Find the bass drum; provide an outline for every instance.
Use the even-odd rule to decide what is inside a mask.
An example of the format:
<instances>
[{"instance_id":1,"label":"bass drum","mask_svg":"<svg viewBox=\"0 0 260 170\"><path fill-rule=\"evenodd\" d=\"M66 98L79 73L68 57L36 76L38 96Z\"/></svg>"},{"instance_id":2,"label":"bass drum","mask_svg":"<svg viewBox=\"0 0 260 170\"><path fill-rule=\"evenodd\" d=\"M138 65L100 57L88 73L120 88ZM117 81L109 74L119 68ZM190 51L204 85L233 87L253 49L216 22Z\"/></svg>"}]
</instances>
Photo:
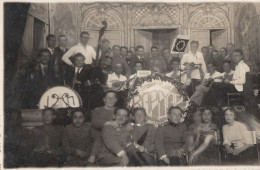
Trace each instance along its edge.
<instances>
[{"instance_id":1,"label":"bass drum","mask_svg":"<svg viewBox=\"0 0 260 170\"><path fill-rule=\"evenodd\" d=\"M51 107L56 109L61 108L75 108L80 107L82 106L82 102L81 98L77 92L75 90L68 87L62 86L56 86L49 89L42 95L40 100L39 103L39 109L43 109L47 107Z\"/></svg>"},{"instance_id":2,"label":"bass drum","mask_svg":"<svg viewBox=\"0 0 260 170\"><path fill-rule=\"evenodd\" d=\"M132 109L138 107L142 107L146 109L148 119L148 123L158 126L168 121L167 114L168 109L172 106L179 106L183 111L188 110L188 106L190 105L190 101L186 93L185 87L183 84L176 81L168 77L158 74L154 74L156 75L152 75L145 77L137 77L134 81L133 86L130 88L127 100L128 102L128 106ZM181 121L185 121L184 120L187 115L184 111Z\"/></svg>"}]
</instances>

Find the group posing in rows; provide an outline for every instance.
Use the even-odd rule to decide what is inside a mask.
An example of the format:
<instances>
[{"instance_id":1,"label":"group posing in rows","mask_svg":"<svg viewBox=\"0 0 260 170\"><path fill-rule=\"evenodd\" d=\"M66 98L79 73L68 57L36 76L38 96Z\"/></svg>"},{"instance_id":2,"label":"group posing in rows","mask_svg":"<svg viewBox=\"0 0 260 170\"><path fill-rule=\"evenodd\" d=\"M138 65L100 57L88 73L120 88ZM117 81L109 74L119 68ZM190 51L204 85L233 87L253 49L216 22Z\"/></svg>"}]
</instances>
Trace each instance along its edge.
<instances>
[{"instance_id":1,"label":"group posing in rows","mask_svg":"<svg viewBox=\"0 0 260 170\"><path fill-rule=\"evenodd\" d=\"M40 50L37 60L26 64L24 71L19 74L19 84L21 109L29 109L36 108L42 94L48 89L54 86L68 86L78 92L83 102L82 108L72 110L69 114L72 123L64 127L55 125L56 111L50 107L43 110L43 126L34 128L31 132L21 126L21 113L17 110L11 110L7 113L6 124L6 162L15 166L35 166L39 167L48 166L138 166L161 165L217 165L223 155L231 164L244 163L254 164L256 158L254 146L248 138L248 129L244 124L236 120L236 113L232 108L224 111L225 124L215 125L213 112L208 108L199 109L203 105L225 105L226 93L231 92L243 92L246 81L246 75L250 70L248 66L243 60L243 52L230 44L218 51L211 45L201 49L202 53L198 51L199 41L190 41L190 51L182 56L178 54L172 54L169 48L163 49L160 55L158 47L152 45L149 58L146 54L143 46L132 47L128 48L124 46L114 45L110 49L110 42L106 39L101 40L101 51L97 55L94 48L88 45L89 37L89 32L80 32L80 43L68 49L66 45L67 39L65 35L59 35L58 40L58 47L56 47L56 35L48 35L46 39L47 48ZM151 70L152 74L160 74L171 78L184 84L192 105L199 108L192 114L192 121L183 123L179 122L183 111L177 106L170 107L167 114L168 122L158 127L147 123L147 115L144 108L135 108L129 111L125 105L125 97L129 88L125 85L137 76L136 72L142 70ZM218 152L223 145L223 154ZM16 154L18 149L21 154Z\"/></svg>"},{"instance_id":2,"label":"group posing in rows","mask_svg":"<svg viewBox=\"0 0 260 170\"><path fill-rule=\"evenodd\" d=\"M225 164L245 164L252 165L257 163L256 149L249 135L249 130L246 125L236 120L236 111L231 108L224 110L224 116L225 122L222 128L214 123L214 112L207 108L200 108L192 114L192 118L190 122L181 123L182 109L177 106L170 107L167 114L168 122L163 124L158 127L147 123L147 116L145 108L136 108L131 112L125 107L115 107L117 100L117 93L111 90L106 92L104 98L104 105L93 110L91 122L85 122L85 112L81 109L74 109L70 112L71 124L64 127L54 124L56 112L53 108L45 108L42 113L43 126L36 127L31 131L21 126L21 113L14 109L7 114L6 135L5 143L9 146L5 146L6 159L7 165L16 163L20 166L37 166L35 167L63 166L139 166L200 165L220 165L221 157L225 157ZM223 147L223 153L220 155L220 147Z\"/></svg>"}]
</instances>

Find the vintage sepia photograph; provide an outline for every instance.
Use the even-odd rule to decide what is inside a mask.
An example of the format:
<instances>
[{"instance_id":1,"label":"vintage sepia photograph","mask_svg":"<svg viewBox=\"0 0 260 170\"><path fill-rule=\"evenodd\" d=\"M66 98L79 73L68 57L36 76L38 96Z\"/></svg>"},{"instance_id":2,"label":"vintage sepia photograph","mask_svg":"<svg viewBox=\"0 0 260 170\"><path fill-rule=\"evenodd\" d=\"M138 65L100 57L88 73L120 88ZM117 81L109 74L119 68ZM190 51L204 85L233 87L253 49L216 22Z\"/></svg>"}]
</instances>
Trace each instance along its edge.
<instances>
[{"instance_id":1,"label":"vintage sepia photograph","mask_svg":"<svg viewBox=\"0 0 260 170\"><path fill-rule=\"evenodd\" d=\"M231 166L251 166L255 167L260 166L260 2L254 1L225 1L192 1L188 2L174 1L77 1L65 2L53 1L20 1L14 2L5 0L2 4L3 14L3 107L1 116L3 133L1 133L2 157L1 165L3 169L16 168L61 168L150 167L192 168L200 166L220 167Z\"/></svg>"}]
</instances>

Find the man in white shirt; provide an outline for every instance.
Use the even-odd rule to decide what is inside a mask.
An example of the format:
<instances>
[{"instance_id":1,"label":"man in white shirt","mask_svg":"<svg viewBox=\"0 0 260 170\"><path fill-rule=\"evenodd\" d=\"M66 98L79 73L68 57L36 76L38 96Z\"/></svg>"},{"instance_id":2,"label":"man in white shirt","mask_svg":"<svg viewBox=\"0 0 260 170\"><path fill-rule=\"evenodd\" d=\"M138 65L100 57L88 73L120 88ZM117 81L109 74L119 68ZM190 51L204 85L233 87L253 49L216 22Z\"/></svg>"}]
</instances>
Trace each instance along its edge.
<instances>
[{"instance_id":1,"label":"man in white shirt","mask_svg":"<svg viewBox=\"0 0 260 170\"><path fill-rule=\"evenodd\" d=\"M74 66L70 59L72 57L76 54L79 53L83 54L85 57L85 64L92 64L93 60L97 59L96 58L96 53L93 47L89 45L88 46L89 37L89 33L85 31L82 31L80 35L80 43L72 47L62 56L62 60L67 64L73 67Z\"/></svg>"},{"instance_id":2,"label":"man in white shirt","mask_svg":"<svg viewBox=\"0 0 260 170\"><path fill-rule=\"evenodd\" d=\"M115 66L114 73L108 75L107 83L107 87L113 90L117 91L122 90L122 82L126 81L128 79L123 75L122 74L123 68L122 64L116 64Z\"/></svg>"},{"instance_id":3,"label":"man in white shirt","mask_svg":"<svg viewBox=\"0 0 260 170\"><path fill-rule=\"evenodd\" d=\"M188 78L191 78L191 85L187 90L188 95L190 96L193 94L195 87L199 85L203 75L207 73L207 70L203 55L199 52L197 51L199 46L199 42L197 41L192 41L191 44L191 50L190 52L185 54L181 60L181 69L189 71L188 75L187 73Z\"/></svg>"},{"instance_id":4,"label":"man in white shirt","mask_svg":"<svg viewBox=\"0 0 260 170\"><path fill-rule=\"evenodd\" d=\"M225 80L224 83L230 84L234 86L237 91L242 92L244 90L243 87L243 86L246 82L246 73L249 72L250 72L250 68L248 66L243 60L243 54L242 50L238 49L235 49L233 53L232 58L236 65L233 77L231 81L229 80Z\"/></svg>"}]
</instances>

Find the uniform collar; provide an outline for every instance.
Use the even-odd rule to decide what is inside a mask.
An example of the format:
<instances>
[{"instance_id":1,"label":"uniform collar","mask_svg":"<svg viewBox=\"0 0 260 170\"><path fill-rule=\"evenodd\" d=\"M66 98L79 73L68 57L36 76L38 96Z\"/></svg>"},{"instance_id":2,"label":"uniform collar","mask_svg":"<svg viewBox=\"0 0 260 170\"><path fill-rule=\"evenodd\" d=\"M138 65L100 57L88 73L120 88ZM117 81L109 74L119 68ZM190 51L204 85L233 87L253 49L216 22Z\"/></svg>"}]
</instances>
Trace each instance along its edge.
<instances>
[{"instance_id":1,"label":"uniform collar","mask_svg":"<svg viewBox=\"0 0 260 170\"><path fill-rule=\"evenodd\" d=\"M176 124L172 122L169 120L169 125L174 127L178 127L178 124Z\"/></svg>"}]
</instances>

